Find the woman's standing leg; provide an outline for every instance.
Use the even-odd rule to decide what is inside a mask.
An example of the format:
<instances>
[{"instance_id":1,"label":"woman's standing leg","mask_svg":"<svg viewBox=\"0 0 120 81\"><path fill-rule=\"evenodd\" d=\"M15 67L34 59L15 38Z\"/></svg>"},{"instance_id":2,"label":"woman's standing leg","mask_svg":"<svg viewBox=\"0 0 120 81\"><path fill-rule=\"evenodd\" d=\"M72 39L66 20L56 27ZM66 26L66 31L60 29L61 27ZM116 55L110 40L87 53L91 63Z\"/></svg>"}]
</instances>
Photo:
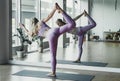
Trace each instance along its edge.
<instances>
[{"instance_id":1,"label":"woman's standing leg","mask_svg":"<svg viewBox=\"0 0 120 81\"><path fill-rule=\"evenodd\" d=\"M49 36L48 40L49 38L48 42L49 40L49 45L51 57L51 65L52 73L48 74L48 76L52 76L55 77L56 75L56 58L57 46L58 40L58 36L54 34L56 33L52 32L49 34Z\"/></svg>"},{"instance_id":2,"label":"woman's standing leg","mask_svg":"<svg viewBox=\"0 0 120 81\"><path fill-rule=\"evenodd\" d=\"M79 36L78 37L78 56L76 61L73 62L80 62L81 61L81 57L83 52L83 48L82 45L83 47L84 38L84 34Z\"/></svg>"}]
</instances>

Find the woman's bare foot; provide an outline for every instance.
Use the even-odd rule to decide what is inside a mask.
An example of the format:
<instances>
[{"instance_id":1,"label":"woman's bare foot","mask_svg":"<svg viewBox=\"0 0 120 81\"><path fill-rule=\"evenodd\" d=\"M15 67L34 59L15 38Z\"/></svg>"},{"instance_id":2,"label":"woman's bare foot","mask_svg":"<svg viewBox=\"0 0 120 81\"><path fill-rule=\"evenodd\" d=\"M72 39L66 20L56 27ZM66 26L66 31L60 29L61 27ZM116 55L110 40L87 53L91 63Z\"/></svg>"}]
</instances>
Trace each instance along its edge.
<instances>
[{"instance_id":1,"label":"woman's bare foot","mask_svg":"<svg viewBox=\"0 0 120 81\"><path fill-rule=\"evenodd\" d=\"M84 16L87 16L87 13L85 9L84 12Z\"/></svg>"},{"instance_id":2,"label":"woman's bare foot","mask_svg":"<svg viewBox=\"0 0 120 81\"><path fill-rule=\"evenodd\" d=\"M78 60L76 60L72 62L76 63L80 63L82 61Z\"/></svg>"},{"instance_id":3,"label":"woman's bare foot","mask_svg":"<svg viewBox=\"0 0 120 81\"><path fill-rule=\"evenodd\" d=\"M56 3L55 6L56 4L56 8L58 11L58 13L62 13L63 11L60 6Z\"/></svg>"},{"instance_id":4,"label":"woman's bare foot","mask_svg":"<svg viewBox=\"0 0 120 81\"><path fill-rule=\"evenodd\" d=\"M54 73L50 73L46 75L49 77L56 77L56 74Z\"/></svg>"}]
</instances>

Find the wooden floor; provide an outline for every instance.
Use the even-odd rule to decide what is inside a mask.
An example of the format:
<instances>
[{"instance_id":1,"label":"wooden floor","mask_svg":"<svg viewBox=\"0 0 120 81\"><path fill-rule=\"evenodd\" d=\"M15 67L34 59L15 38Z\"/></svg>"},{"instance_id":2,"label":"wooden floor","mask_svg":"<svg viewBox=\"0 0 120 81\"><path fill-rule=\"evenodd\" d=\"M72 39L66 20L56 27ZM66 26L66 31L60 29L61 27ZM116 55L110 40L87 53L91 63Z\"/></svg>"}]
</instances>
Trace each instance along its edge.
<instances>
[{"instance_id":1,"label":"wooden floor","mask_svg":"<svg viewBox=\"0 0 120 81\"><path fill-rule=\"evenodd\" d=\"M120 43L116 43L104 42L84 42L83 47L83 52L81 61L95 62L99 62L108 63L107 67L111 67L120 68ZM78 49L77 44L71 43L70 42L69 46L68 46L65 48L58 47L57 55L57 59L62 60L68 60L75 61L73 60L77 59L78 53ZM20 60L26 62L45 62L50 60L50 58L49 49L45 49L44 52L45 53L41 53L37 52L27 54L27 57L25 58L20 58L16 56L15 55L14 60Z\"/></svg>"},{"instance_id":2,"label":"wooden floor","mask_svg":"<svg viewBox=\"0 0 120 81\"><path fill-rule=\"evenodd\" d=\"M97 42L85 42L83 46L84 51L82 57L82 61L99 62L108 63L108 66L106 67L113 67L120 68L120 60L119 62L120 56L120 45L119 43ZM38 67L34 66L34 67L22 65L0 65L0 81L64 81L62 80L55 79L39 78L30 77L20 76L16 76L11 74L18 72L22 70L27 70L44 71L49 71L52 69L48 68ZM92 75L96 76L91 80L94 81L120 81L120 73L115 72L110 72L90 70L86 70L80 69L76 70L64 69L65 68L75 68L74 66L72 67L67 67L64 65L63 64L64 68L57 68L57 72L71 73L80 74ZM35 52L33 53L29 53L26 58L19 58L16 56L15 56L13 61L21 61L23 63L27 63L27 62L32 63L37 63L49 61L50 59L49 49L44 50L44 53ZM70 45L63 49L63 48L58 47L57 55L57 59L66 60L70 60L72 61L76 59L77 57L78 51L77 44L71 43ZM120 69L118 69L119 71L120 72ZM26 64L28 65L30 64ZM89 68L88 66L87 68ZM67 81L69 81L68 79Z\"/></svg>"},{"instance_id":3,"label":"wooden floor","mask_svg":"<svg viewBox=\"0 0 120 81\"><path fill-rule=\"evenodd\" d=\"M0 65L0 81L72 81L70 80L61 80L53 78L52 79L50 78L51 79L45 78L37 78L33 77L19 76L13 75L13 74L22 70L26 70L41 71L50 71L50 69L48 68L32 67L24 66L8 65ZM96 76L91 80L94 81L120 81L120 73L116 73L104 72L88 71L78 70L80 71L70 71L69 69L69 71L62 69L57 69L57 72L69 73L76 74L92 75Z\"/></svg>"}]
</instances>

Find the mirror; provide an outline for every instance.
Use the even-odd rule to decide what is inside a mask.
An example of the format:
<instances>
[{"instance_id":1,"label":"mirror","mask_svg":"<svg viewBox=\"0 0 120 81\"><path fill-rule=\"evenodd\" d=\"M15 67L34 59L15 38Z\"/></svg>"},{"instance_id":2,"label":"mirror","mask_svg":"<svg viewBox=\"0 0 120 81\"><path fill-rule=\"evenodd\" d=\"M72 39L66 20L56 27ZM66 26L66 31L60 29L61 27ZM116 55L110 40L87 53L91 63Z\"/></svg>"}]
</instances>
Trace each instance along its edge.
<instances>
[{"instance_id":1,"label":"mirror","mask_svg":"<svg viewBox=\"0 0 120 81\"><path fill-rule=\"evenodd\" d=\"M97 23L97 27L92 30L92 34L94 34L98 36L99 36L101 42L102 40L103 42L99 44L103 46L95 46L97 47L93 49L97 51L96 55L94 56L99 57L97 58L102 60L100 61L106 62L108 63L108 67L115 67L119 68L120 66L119 58L120 60L119 52L120 52L119 50L120 46L119 42L120 44L120 25L119 21L120 21L119 17L120 17L119 15L120 11L120 1L118 0L90 0L92 1L90 11L91 11L91 15L95 20ZM100 56L98 55L97 54L100 54Z\"/></svg>"},{"instance_id":2,"label":"mirror","mask_svg":"<svg viewBox=\"0 0 120 81\"><path fill-rule=\"evenodd\" d=\"M89 38L87 34L86 36L86 40L83 45L83 52L82 56L81 61L96 62L108 63L109 64L105 67L113 67L118 68L120 67L120 63L119 61L120 57L119 55L120 51L119 50L120 46L119 41L120 43L120 35L115 35L120 33L120 25L119 21L120 21L119 17L120 11L120 1L118 0L74 0L67 0L66 10L69 15L73 18L81 13L85 9L97 23L97 26L90 31L90 40L92 41L87 42L88 38ZM41 0L41 10L42 11L41 15L39 15L40 11L38 11L40 3L37 1L40 1L40 0L24 0L24 1L21 8L23 9L15 10L16 4L17 6L16 0L12 0L13 2L12 10L13 16L12 20L13 34L14 37L12 38L13 40L13 60L18 60L26 62L45 62L50 60L50 56L49 52L48 43L46 40L43 40L44 45L41 45L44 47L41 49L38 48L40 44L40 40L36 41L34 41L34 44L30 45L27 44L25 47L26 52L27 56L23 58L19 58L22 56L16 54L16 50L20 48L15 47L14 43L15 44L18 46L20 46L20 39L14 36L14 34L17 34L18 32L16 29L19 22L17 22L16 17L19 16L20 12L20 10L22 10L21 17L17 17L23 19L22 22L23 23L29 28L30 18L34 17L41 18L45 16L50 12L51 6L56 0L53 0L53 2L46 0ZM70 39L69 42L69 46L68 44L66 48L62 48L61 46L63 42L62 37L59 38L58 51L57 58L61 60L69 60L73 61L77 58L78 54L78 41L75 43L73 39L72 35L68 34L65 36ZM81 19L76 22L78 27L79 26L85 25L88 23L86 19L82 17ZM58 17L58 16L56 13L55 16L48 24L52 27L57 25L54 23ZM43 5L45 4L49 5L49 6L46 13L42 13L47 9L43 8L48 6ZM91 39L92 36L98 36L99 38L98 40ZM63 4L62 0L57 2L61 4L62 6ZM34 5L32 4L33 2L34 4ZM37 50L39 49L40 51Z\"/></svg>"}]
</instances>

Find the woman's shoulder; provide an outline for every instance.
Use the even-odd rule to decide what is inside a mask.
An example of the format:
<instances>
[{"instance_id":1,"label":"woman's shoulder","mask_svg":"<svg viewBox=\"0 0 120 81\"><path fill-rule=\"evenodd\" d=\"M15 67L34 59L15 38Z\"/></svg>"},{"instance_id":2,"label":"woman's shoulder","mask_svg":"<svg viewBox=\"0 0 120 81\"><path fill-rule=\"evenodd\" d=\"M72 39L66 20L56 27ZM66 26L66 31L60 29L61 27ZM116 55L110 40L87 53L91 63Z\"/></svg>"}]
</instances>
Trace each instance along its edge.
<instances>
[{"instance_id":1,"label":"woman's shoulder","mask_svg":"<svg viewBox=\"0 0 120 81\"><path fill-rule=\"evenodd\" d=\"M43 25L41 24L47 24L42 20L38 22L40 23L39 24Z\"/></svg>"},{"instance_id":2,"label":"woman's shoulder","mask_svg":"<svg viewBox=\"0 0 120 81\"><path fill-rule=\"evenodd\" d=\"M43 21L40 21L36 24L39 26L41 26L43 23Z\"/></svg>"}]
</instances>

